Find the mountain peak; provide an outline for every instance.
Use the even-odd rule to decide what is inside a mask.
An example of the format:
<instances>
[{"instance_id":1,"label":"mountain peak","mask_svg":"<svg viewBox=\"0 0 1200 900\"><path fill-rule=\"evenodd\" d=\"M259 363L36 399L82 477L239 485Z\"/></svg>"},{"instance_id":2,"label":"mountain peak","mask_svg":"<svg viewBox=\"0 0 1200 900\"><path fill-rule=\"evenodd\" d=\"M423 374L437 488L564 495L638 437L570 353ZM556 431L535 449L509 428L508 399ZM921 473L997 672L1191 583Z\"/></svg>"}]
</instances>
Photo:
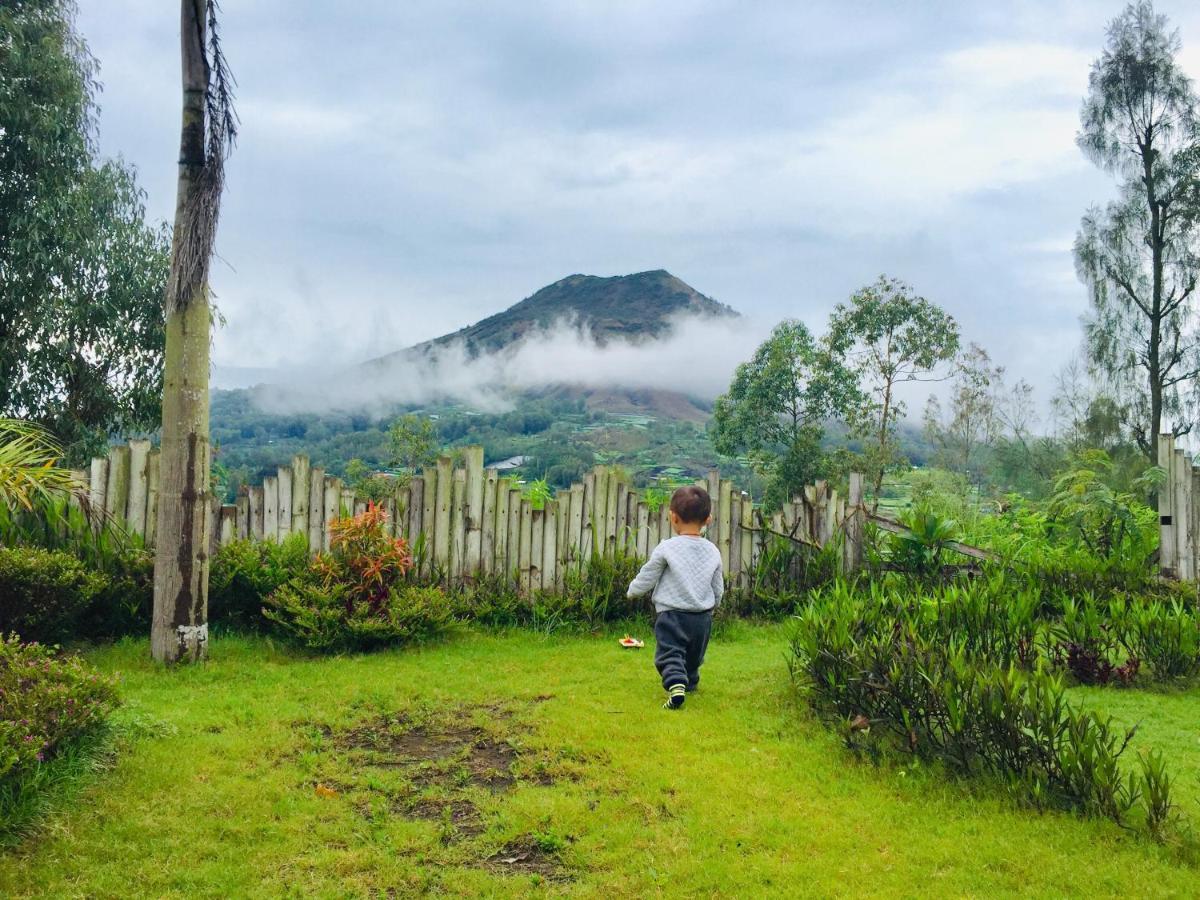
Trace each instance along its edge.
<instances>
[{"instance_id":1,"label":"mountain peak","mask_svg":"<svg viewBox=\"0 0 1200 900\"><path fill-rule=\"evenodd\" d=\"M700 293L664 268L625 275L606 277L576 273L555 281L505 310L467 327L400 352L425 351L461 341L472 355L495 352L516 342L529 333L567 322L588 330L596 341L602 344L614 339L651 340L665 336L678 317L722 318L738 316L735 310Z\"/></svg>"}]
</instances>

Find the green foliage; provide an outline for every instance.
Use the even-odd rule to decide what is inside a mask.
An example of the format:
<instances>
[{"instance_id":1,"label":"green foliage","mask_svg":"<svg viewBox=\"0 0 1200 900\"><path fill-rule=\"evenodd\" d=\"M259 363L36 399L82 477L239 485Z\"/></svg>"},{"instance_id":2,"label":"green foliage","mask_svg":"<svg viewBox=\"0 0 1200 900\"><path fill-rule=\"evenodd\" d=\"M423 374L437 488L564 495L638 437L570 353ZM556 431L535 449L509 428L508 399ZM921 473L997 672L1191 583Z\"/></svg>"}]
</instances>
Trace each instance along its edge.
<instances>
[{"instance_id":1,"label":"green foliage","mask_svg":"<svg viewBox=\"0 0 1200 900\"><path fill-rule=\"evenodd\" d=\"M1177 598L1167 602L1157 599L1129 603L1119 610L1115 618L1120 642L1132 657L1149 666L1155 678L1165 680L1194 676L1200 669L1200 614L1194 608L1190 609Z\"/></svg>"},{"instance_id":2,"label":"green foliage","mask_svg":"<svg viewBox=\"0 0 1200 900\"><path fill-rule=\"evenodd\" d=\"M1138 807L1152 830L1170 813L1169 780L1160 772L1128 772L1121 761L1135 730L1123 730L1094 713L1076 709L1067 702L1063 681L1040 668L997 664L936 624L942 619L921 610L919 601L880 592L860 595L842 586L823 593L798 615L789 664L794 678L807 684L815 707L845 724L850 745L904 752L939 761L961 774L988 774L1005 783L1017 796L1040 807L1054 806L1126 822ZM1146 800L1154 795L1154 809Z\"/></svg>"},{"instance_id":3,"label":"green foliage","mask_svg":"<svg viewBox=\"0 0 1200 900\"><path fill-rule=\"evenodd\" d=\"M1115 389L1121 419L1147 457L1152 459L1159 430L1186 432L1196 420L1186 388L1200 372L1200 343L1189 297L1200 275L1200 260L1195 251L1200 225L1200 198L1195 189L1200 163L1195 142L1200 105L1187 74L1176 60L1181 48L1180 36L1147 0L1130 5L1108 25L1106 46L1090 72L1088 94L1082 106L1078 145L1093 162L1119 178L1118 199L1086 211L1075 244L1076 268L1089 289L1092 308L1084 323L1088 357Z\"/></svg>"},{"instance_id":4,"label":"green foliage","mask_svg":"<svg viewBox=\"0 0 1200 900\"><path fill-rule=\"evenodd\" d=\"M143 632L149 628L153 588L153 555L145 548L141 538L128 532L115 521L106 519L98 524L89 519L81 507L60 496L32 510L10 510L0 505L0 545L58 551L81 562L90 575L93 586L90 605L77 617L73 613L55 626L63 640L82 638L96 640Z\"/></svg>"},{"instance_id":5,"label":"green foliage","mask_svg":"<svg viewBox=\"0 0 1200 900\"><path fill-rule=\"evenodd\" d=\"M390 464L410 473L432 465L436 459L439 448L439 438L433 420L412 414L407 414L396 419L389 428L388 437L390 448Z\"/></svg>"},{"instance_id":6,"label":"green foliage","mask_svg":"<svg viewBox=\"0 0 1200 900\"><path fill-rule=\"evenodd\" d=\"M144 196L129 165L97 159L95 131L96 64L74 26L75 4L69 0L31 0L0 6L0 32L4 37L0 68L0 220L0 415L18 415L40 422L61 440L74 460L102 448L110 431L153 427L158 420L164 338L162 300L169 264L169 236L164 226L150 228L145 221Z\"/></svg>"},{"instance_id":7,"label":"green foliage","mask_svg":"<svg viewBox=\"0 0 1200 900\"><path fill-rule=\"evenodd\" d=\"M758 616L772 618L790 614L807 603L811 590L834 581L840 568L841 548L837 541L821 549L798 543L785 536L768 534L756 561L748 587L728 590L720 609L723 615Z\"/></svg>"},{"instance_id":8,"label":"green foliage","mask_svg":"<svg viewBox=\"0 0 1200 900\"><path fill-rule=\"evenodd\" d=\"M869 483L877 496L884 473L903 462L896 440L896 424L905 417L905 404L896 395L897 387L910 382L940 380L937 368L951 361L959 349L959 330L956 321L938 306L913 293L910 287L900 280L881 276L876 282L857 291L846 304L838 304L830 318L828 342L833 355L847 360L864 388L860 404L850 416L855 431L868 442L863 458Z\"/></svg>"},{"instance_id":9,"label":"green foliage","mask_svg":"<svg viewBox=\"0 0 1200 900\"><path fill-rule=\"evenodd\" d=\"M76 637L79 623L104 584L103 576L89 572L79 560L63 552L21 547L17 548L0 548L0 635L16 631L24 640L58 644Z\"/></svg>"},{"instance_id":10,"label":"green foliage","mask_svg":"<svg viewBox=\"0 0 1200 900\"><path fill-rule=\"evenodd\" d=\"M749 361L738 366L728 392L716 400L712 430L713 443L718 452L731 456L747 453L758 472L768 479L767 503L778 505L820 474L823 461L821 442L825 420L844 416L860 402L855 375L829 350L817 342L801 322L790 320L780 323Z\"/></svg>"},{"instance_id":11,"label":"green foliage","mask_svg":"<svg viewBox=\"0 0 1200 900\"><path fill-rule=\"evenodd\" d=\"M926 577L936 573L942 568L946 546L957 539L958 525L953 519L946 519L927 509L915 508L902 518L901 523L910 531L891 535L892 561L907 571Z\"/></svg>"},{"instance_id":12,"label":"green foliage","mask_svg":"<svg viewBox=\"0 0 1200 900\"><path fill-rule=\"evenodd\" d=\"M345 473L348 484L354 491L356 499L377 504L394 495L398 484L397 479L384 473L375 472L361 459L353 458L346 464Z\"/></svg>"},{"instance_id":13,"label":"green foliage","mask_svg":"<svg viewBox=\"0 0 1200 900\"><path fill-rule=\"evenodd\" d=\"M522 487L522 496L529 500L533 509L544 509L546 503L553 499L554 494L553 490L545 479L536 479L525 483Z\"/></svg>"},{"instance_id":14,"label":"green foliage","mask_svg":"<svg viewBox=\"0 0 1200 900\"><path fill-rule=\"evenodd\" d=\"M384 528L386 516L381 509L372 505L361 515L335 520L331 525L331 551L317 555L302 574L277 587L266 599L263 615L287 635L309 649L324 652L371 649L423 640L445 629L454 614L450 600L438 588L415 585L406 578L412 567L412 558L404 539L389 537Z\"/></svg>"},{"instance_id":15,"label":"green foliage","mask_svg":"<svg viewBox=\"0 0 1200 900\"><path fill-rule=\"evenodd\" d=\"M1132 494L1114 492L1107 482L1113 470L1112 462L1104 450L1083 451L1068 469L1059 475L1054 482L1054 493L1047 510L1049 520L1064 528L1096 557L1107 560L1117 557L1126 558L1139 553L1146 557L1157 543L1157 536L1146 527L1145 504ZM1153 467L1135 483L1135 489L1144 494L1162 484L1163 472Z\"/></svg>"},{"instance_id":16,"label":"green foliage","mask_svg":"<svg viewBox=\"0 0 1200 900\"><path fill-rule=\"evenodd\" d=\"M282 586L269 596L264 614L286 635L308 649L320 652L361 651L408 644L428 639L442 632L451 623L453 612L449 598L437 588L403 584L390 586L385 594L371 607L364 603L354 603L352 588L346 583L304 579L297 579Z\"/></svg>"},{"instance_id":17,"label":"green foliage","mask_svg":"<svg viewBox=\"0 0 1200 900\"><path fill-rule=\"evenodd\" d=\"M68 493L72 487L70 472L56 466L61 452L52 438L41 428L28 422L0 418L0 507L19 507L29 510L42 506Z\"/></svg>"},{"instance_id":18,"label":"green foliage","mask_svg":"<svg viewBox=\"0 0 1200 900\"><path fill-rule=\"evenodd\" d=\"M102 724L118 703L115 678L98 674L77 657L56 655L52 649L36 643L23 643L14 635L0 640L0 804L3 810L3 790L9 788L15 780L55 755L71 742Z\"/></svg>"},{"instance_id":19,"label":"green foliage","mask_svg":"<svg viewBox=\"0 0 1200 900\"><path fill-rule=\"evenodd\" d=\"M262 609L267 597L286 583L305 574L309 565L307 537L301 534L291 534L281 542L238 540L220 547L211 563L209 585L209 621L235 627L254 628L263 624Z\"/></svg>"}]
</instances>

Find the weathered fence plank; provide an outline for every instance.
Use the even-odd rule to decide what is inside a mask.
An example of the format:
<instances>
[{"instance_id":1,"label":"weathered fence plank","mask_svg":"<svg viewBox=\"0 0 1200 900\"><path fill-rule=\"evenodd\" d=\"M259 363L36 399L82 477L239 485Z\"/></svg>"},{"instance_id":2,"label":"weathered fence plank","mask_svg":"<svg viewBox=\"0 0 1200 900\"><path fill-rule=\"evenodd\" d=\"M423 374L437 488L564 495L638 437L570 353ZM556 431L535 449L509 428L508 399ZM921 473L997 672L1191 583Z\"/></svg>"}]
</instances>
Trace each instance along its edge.
<instances>
[{"instance_id":1,"label":"weathered fence plank","mask_svg":"<svg viewBox=\"0 0 1200 900\"><path fill-rule=\"evenodd\" d=\"M279 496L277 476L265 476L263 483L264 502L263 500L264 524L263 534L265 540L279 541L278 500Z\"/></svg>"},{"instance_id":2,"label":"weathered fence plank","mask_svg":"<svg viewBox=\"0 0 1200 900\"><path fill-rule=\"evenodd\" d=\"M308 531L308 516L310 497L310 471L309 458L303 454L299 454L293 457L291 468L291 476L292 486L290 506L291 517L289 527L290 533L303 535L307 541Z\"/></svg>"},{"instance_id":3,"label":"weathered fence plank","mask_svg":"<svg viewBox=\"0 0 1200 900\"><path fill-rule=\"evenodd\" d=\"M146 525L147 495L147 468L151 445L150 441L142 439L129 441L130 467L130 476L127 507L125 513L128 528L131 533L144 537Z\"/></svg>"},{"instance_id":4,"label":"weathered fence plank","mask_svg":"<svg viewBox=\"0 0 1200 900\"><path fill-rule=\"evenodd\" d=\"M482 553L483 499L484 475L483 469L484 453L482 446L471 446L464 449L464 459L465 469L463 473L464 484L464 551L462 566L458 576L474 577L479 571Z\"/></svg>"},{"instance_id":5,"label":"weathered fence plank","mask_svg":"<svg viewBox=\"0 0 1200 900\"><path fill-rule=\"evenodd\" d=\"M487 469L483 476L481 548L478 562L480 574L489 574L493 571L495 562L496 517L498 474L495 469Z\"/></svg>"},{"instance_id":6,"label":"weathered fence plank","mask_svg":"<svg viewBox=\"0 0 1200 900\"><path fill-rule=\"evenodd\" d=\"M293 472L290 466L286 467L280 466L277 471L278 489L278 536L281 541L292 533Z\"/></svg>"},{"instance_id":7,"label":"weathered fence plank","mask_svg":"<svg viewBox=\"0 0 1200 900\"><path fill-rule=\"evenodd\" d=\"M311 467L309 474L309 492L307 508L307 526L308 544L310 553L315 553L323 549L324 535L324 521L325 471L323 467Z\"/></svg>"}]
</instances>

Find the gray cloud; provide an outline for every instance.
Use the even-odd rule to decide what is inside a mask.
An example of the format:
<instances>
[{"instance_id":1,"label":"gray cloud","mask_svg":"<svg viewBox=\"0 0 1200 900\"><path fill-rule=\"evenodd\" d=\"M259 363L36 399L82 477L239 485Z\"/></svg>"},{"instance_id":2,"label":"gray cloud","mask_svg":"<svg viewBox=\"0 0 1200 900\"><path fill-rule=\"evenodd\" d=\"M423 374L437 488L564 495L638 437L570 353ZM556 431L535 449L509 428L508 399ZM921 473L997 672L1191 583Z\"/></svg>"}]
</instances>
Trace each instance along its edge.
<instances>
[{"instance_id":1,"label":"gray cloud","mask_svg":"<svg viewBox=\"0 0 1200 900\"><path fill-rule=\"evenodd\" d=\"M291 0L225 0L226 49L239 78L243 136L231 166L214 285L230 325L215 338L215 359L222 365L307 365L310 361L362 359L450 331L508 305L567 273L617 274L662 267L763 322L796 315L818 329L831 306L882 271L905 279L960 318L968 339L980 341L1015 375L1037 384L1045 400L1057 362L1077 344L1086 297L1074 277L1069 244L1084 208L1112 193L1111 181L1088 164L1072 143L1087 70L1120 3L1062 0L997 3L736 3L731 0L490 4L430 0L400 4L378 0L339 5ZM104 0L82 10L81 25L103 67L102 147L137 163L155 216L172 214L178 119L177 10L151 0ZM1183 31L1186 68L1200 76L1200 10L1183 0L1158 4Z\"/></svg>"}]
</instances>

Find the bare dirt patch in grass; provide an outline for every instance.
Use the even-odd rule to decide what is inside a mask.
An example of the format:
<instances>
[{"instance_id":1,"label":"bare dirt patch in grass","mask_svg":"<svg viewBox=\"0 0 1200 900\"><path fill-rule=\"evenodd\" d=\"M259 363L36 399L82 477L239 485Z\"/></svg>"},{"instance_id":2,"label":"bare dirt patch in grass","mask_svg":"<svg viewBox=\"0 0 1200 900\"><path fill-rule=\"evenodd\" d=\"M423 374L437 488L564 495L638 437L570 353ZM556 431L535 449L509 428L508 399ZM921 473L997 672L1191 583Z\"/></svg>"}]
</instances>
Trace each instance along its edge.
<instances>
[{"instance_id":1,"label":"bare dirt patch in grass","mask_svg":"<svg viewBox=\"0 0 1200 900\"><path fill-rule=\"evenodd\" d=\"M525 835L511 841L483 861L483 865L491 871L511 875L537 875L548 880L567 880L569 876L556 851L547 848L533 836Z\"/></svg>"}]
</instances>

